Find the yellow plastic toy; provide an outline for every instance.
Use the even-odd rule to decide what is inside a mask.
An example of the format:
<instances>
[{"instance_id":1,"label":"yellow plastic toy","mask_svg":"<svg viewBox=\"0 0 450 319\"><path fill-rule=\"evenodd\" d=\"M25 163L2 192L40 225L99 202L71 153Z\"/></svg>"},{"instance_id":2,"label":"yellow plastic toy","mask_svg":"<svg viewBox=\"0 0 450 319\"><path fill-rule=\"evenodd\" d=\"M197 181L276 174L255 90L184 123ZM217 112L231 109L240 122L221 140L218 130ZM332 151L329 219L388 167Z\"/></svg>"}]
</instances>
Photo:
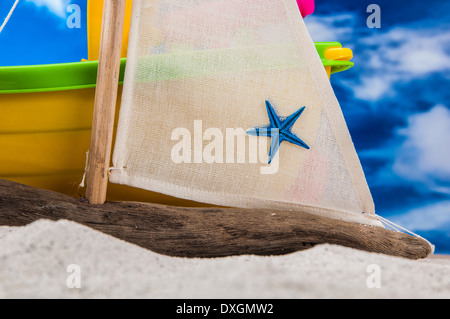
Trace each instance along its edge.
<instances>
[{"instance_id":1,"label":"yellow plastic toy","mask_svg":"<svg viewBox=\"0 0 450 319\"><path fill-rule=\"evenodd\" d=\"M99 48L101 35L103 11L103 1L95 0L88 0L87 15L88 37L88 59L91 61L98 60L99 52ZM122 44L122 57L124 58L127 56L128 38L131 19L132 4L132 0L126 0L126 6L125 21L123 37Z\"/></svg>"}]
</instances>

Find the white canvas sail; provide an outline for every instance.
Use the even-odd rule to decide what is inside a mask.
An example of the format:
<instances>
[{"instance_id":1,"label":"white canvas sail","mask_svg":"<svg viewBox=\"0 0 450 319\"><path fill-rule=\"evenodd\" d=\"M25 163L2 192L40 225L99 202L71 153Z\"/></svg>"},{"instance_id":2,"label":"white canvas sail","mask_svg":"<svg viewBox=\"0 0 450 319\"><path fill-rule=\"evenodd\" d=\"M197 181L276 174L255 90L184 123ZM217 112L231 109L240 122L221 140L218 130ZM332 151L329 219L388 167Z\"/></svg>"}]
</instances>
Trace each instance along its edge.
<instances>
[{"instance_id":1,"label":"white canvas sail","mask_svg":"<svg viewBox=\"0 0 450 319\"><path fill-rule=\"evenodd\" d=\"M134 0L133 14L124 89L110 181L196 201L218 205L249 208L270 208L303 211L343 220L379 226L370 192L341 110L319 57L294 0Z\"/></svg>"}]
</instances>

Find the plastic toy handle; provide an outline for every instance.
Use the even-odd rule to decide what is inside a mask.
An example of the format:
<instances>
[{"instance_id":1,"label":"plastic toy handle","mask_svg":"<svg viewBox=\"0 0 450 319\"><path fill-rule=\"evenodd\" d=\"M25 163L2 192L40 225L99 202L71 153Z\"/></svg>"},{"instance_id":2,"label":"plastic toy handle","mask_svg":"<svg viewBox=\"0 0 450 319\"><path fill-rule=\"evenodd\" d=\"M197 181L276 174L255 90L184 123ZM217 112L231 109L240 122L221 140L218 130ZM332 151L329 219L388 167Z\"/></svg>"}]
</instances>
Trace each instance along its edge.
<instances>
[{"instance_id":1,"label":"plastic toy handle","mask_svg":"<svg viewBox=\"0 0 450 319\"><path fill-rule=\"evenodd\" d=\"M338 47L329 47L325 52L325 57L327 60L336 61L350 61L353 57L353 53L351 49Z\"/></svg>"},{"instance_id":2,"label":"plastic toy handle","mask_svg":"<svg viewBox=\"0 0 450 319\"><path fill-rule=\"evenodd\" d=\"M301 13L303 17L304 18L309 15L310 15L314 12L315 8L315 1L313 0L297 0L297 3Z\"/></svg>"}]
</instances>

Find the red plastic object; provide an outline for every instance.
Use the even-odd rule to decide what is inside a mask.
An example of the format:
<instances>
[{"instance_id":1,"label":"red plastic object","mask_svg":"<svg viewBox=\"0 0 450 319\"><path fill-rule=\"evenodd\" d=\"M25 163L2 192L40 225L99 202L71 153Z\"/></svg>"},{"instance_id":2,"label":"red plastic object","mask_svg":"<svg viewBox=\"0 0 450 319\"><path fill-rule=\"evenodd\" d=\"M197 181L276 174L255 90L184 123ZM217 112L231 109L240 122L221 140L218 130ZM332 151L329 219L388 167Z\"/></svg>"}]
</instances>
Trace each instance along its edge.
<instances>
[{"instance_id":1,"label":"red plastic object","mask_svg":"<svg viewBox=\"0 0 450 319\"><path fill-rule=\"evenodd\" d=\"M315 8L315 1L313 0L297 0L297 3L301 13L303 17L304 18L309 15L310 15L314 12Z\"/></svg>"}]
</instances>

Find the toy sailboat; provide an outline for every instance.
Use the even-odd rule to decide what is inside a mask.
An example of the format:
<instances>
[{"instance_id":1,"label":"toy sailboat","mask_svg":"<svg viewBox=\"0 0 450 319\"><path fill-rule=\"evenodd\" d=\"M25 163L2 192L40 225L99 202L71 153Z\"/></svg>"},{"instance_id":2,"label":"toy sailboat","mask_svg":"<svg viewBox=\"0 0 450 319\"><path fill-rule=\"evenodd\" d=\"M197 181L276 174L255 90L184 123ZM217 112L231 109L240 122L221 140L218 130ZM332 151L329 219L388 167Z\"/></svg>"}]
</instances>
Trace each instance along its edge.
<instances>
[{"instance_id":1,"label":"toy sailboat","mask_svg":"<svg viewBox=\"0 0 450 319\"><path fill-rule=\"evenodd\" d=\"M130 33L126 74L110 181L196 201L225 206L300 210L338 219L372 225L378 224L372 199L340 108L312 41L300 15L296 1L282 0L149 1L134 1L133 23ZM261 156L260 148L266 147L266 156Z\"/></svg>"},{"instance_id":2,"label":"toy sailboat","mask_svg":"<svg viewBox=\"0 0 450 319\"><path fill-rule=\"evenodd\" d=\"M122 55L127 54L125 73L125 59L121 65L121 79L125 84L121 96L113 158L109 179L110 183L124 185L134 193L138 187L145 201L155 201L155 196L166 200L167 205L199 203L249 209L302 212L328 219L369 226L376 232L387 221L376 215L373 200L339 105L329 82L329 75L351 68L351 51L336 43L313 43L302 18L312 11L313 1L277 0L136 0L123 5L131 22L127 51L122 46ZM9 171L0 173L5 178L30 184L50 181L50 174L64 180L79 173L88 145L97 62L81 62L72 64L22 68L0 68L0 74L10 79L0 91L0 107L7 116L2 118L0 144L7 150L0 160ZM90 58L97 56L99 30L91 16L102 9L100 4L90 1ZM29 72L50 73L45 82L23 82ZM90 153L86 174L94 174L96 153ZM20 128L16 122L26 114L38 114L44 121L21 120ZM35 158L28 156L33 150L42 149L45 142L47 151ZM92 180L88 178L88 200L92 193ZM97 127L103 115L95 113L94 118ZM123 201L127 197L121 192L113 194ZM113 21L105 8L104 20ZM54 188L60 181L52 185L32 185ZM104 25L103 32L115 34ZM103 86L96 92L107 92L107 87ZM94 128L93 140L98 136Z\"/></svg>"}]
</instances>

